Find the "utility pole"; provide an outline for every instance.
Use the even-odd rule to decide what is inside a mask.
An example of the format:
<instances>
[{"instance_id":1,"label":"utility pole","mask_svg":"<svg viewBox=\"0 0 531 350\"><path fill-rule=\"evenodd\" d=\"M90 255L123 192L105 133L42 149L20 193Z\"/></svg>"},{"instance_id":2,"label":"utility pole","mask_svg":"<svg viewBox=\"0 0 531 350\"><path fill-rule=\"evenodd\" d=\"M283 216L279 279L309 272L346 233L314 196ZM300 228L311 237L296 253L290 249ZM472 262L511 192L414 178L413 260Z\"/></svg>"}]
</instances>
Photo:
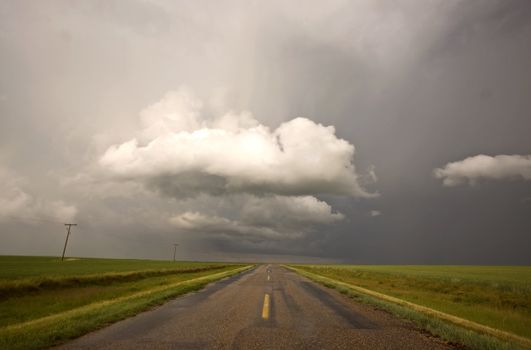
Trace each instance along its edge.
<instances>
[{"instance_id":1,"label":"utility pole","mask_svg":"<svg viewBox=\"0 0 531 350\"><path fill-rule=\"evenodd\" d=\"M67 246L68 241L70 233L71 233L71 227L73 226L77 226L77 224L69 223L65 224L64 224L67 228L67 234L66 238L62 255L61 261L65 260L64 259L65 253Z\"/></svg>"},{"instance_id":2,"label":"utility pole","mask_svg":"<svg viewBox=\"0 0 531 350\"><path fill-rule=\"evenodd\" d=\"M176 256L176 249L179 244L175 244L177 243L173 244L174 248L173 258L173 262L175 262Z\"/></svg>"}]
</instances>

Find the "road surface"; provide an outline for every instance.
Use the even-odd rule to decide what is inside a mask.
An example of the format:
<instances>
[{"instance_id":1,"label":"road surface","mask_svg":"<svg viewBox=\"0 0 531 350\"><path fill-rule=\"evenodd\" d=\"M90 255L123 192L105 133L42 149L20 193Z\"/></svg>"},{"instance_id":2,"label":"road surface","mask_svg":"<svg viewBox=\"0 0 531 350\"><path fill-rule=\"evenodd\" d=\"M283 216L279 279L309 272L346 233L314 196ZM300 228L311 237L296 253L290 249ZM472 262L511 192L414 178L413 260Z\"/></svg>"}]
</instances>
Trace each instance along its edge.
<instances>
[{"instance_id":1,"label":"road surface","mask_svg":"<svg viewBox=\"0 0 531 350\"><path fill-rule=\"evenodd\" d=\"M409 323L366 305L357 303L333 290L323 287L279 266L267 265L214 283L199 292L180 297L161 306L82 337L59 348L62 349L215 349L452 349L452 347L419 331Z\"/></svg>"}]
</instances>

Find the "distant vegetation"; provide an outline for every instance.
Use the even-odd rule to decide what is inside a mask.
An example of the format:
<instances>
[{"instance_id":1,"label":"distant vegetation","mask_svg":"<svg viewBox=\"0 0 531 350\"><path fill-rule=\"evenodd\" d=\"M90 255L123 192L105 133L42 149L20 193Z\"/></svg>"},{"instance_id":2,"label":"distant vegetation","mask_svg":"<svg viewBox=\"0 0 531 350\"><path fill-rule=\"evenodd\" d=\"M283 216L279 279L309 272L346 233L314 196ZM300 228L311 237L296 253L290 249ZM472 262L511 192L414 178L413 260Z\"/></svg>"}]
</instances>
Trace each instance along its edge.
<instances>
[{"instance_id":1,"label":"distant vegetation","mask_svg":"<svg viewBox=\"0 0 531 350\"><path fill-rule=\"evenodd\" d=\"M246 266L235 264L104 259L73 259L62 262L58 258L42 257L0 257L0 349L37 349L47 347L78 336L114 321L127 317L174 296L201 288L207 283L240 271Z\"/></svg>"},{"instance_id":2,"label":"distant vegetation","mask_svg":"<svg viewBox=\"0 0 531 350\"><path fill-rule=\"evenodd\" d=\"M489 266L363 266L335 265L296 265L298 269L341 282L360 287L422 306L512 334L531 341L531 267ZM474 344L474 340L470 340L469 346ZM325 284L331 284L326 281L319 281Z\"/></svg>"}]
</instances>

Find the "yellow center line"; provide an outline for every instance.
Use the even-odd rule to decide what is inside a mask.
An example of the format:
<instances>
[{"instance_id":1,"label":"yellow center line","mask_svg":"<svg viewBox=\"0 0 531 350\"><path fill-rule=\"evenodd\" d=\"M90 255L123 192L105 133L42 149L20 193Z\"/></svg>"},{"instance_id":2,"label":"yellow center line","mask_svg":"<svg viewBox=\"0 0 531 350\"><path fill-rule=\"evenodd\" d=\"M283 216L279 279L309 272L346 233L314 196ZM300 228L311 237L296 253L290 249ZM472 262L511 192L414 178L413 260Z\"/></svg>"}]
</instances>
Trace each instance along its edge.
<instances>
[{"instance_id":1,"label":"yellow center line","mask_svg":"<svg viewBox=\"0 0 531 350\"><path fill-rule=\"evenodd\" d=\"M264 300L262 312L262 318L267 320L268 318L269 320L270 308L270 295L266 293L264 297Z\"/></svg>"}]
</instances>

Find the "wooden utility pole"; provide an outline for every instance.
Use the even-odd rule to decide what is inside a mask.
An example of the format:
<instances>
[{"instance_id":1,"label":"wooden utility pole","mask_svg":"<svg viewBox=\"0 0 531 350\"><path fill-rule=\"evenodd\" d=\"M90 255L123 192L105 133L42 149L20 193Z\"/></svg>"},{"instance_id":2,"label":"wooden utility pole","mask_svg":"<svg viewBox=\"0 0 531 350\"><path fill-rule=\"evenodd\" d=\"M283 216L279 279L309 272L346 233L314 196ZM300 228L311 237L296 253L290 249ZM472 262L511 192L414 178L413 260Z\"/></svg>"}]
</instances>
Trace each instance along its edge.
<instances>
[{"instance_id":1,"label":"wooden utility pole","mask_svg":"<svg viewBox=\"0 0 531 350\"><path fill-rule=\"evenodd\" d=\"M173 244L174 247L173 260L175 263L176 255L176 249L179 244Z\"/></svg>"},{"instance_id":2,"label":"wooden utility pole","mask_svg":"<svg viewBox=\"0 0 531 350\"><path fill-rule=\"evenodd\" d=\"M62 255L61 261L65 260L64 259L65 253L67 246L68 241L70 233L71 233L71 227L73 226L77 226L77 224L69 223L65 224L64 224L67 228L67 234L66 238Z\"/></svg>"}]
</instances>

